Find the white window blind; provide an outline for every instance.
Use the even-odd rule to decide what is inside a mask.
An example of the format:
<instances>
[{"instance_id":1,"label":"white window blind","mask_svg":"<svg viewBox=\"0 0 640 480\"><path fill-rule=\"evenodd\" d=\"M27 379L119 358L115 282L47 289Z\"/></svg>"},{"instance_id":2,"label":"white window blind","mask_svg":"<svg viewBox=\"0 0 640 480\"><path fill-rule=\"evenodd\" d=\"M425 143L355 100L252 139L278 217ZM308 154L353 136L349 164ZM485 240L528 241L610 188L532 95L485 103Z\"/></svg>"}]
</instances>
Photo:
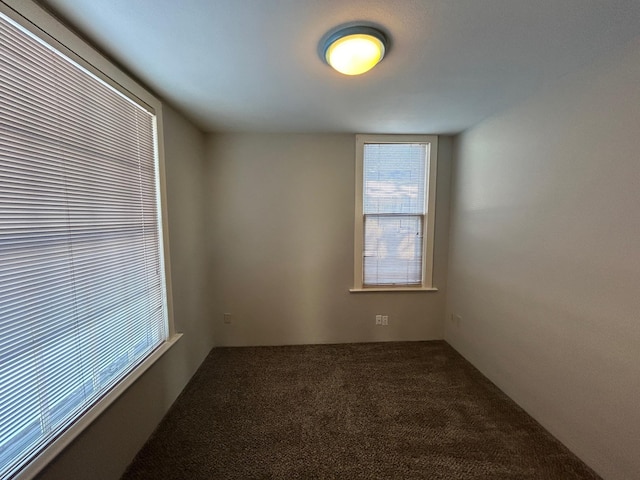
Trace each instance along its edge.
<instances>
[{"instance_id":1,"label":"white window blind","mask_svg":"<svg viewBox=\"0 0 640 480\"><path fill-rule=\"evenodd\" d=\"M428 196L426 174L429 170L429 144L407 143L365 143L363 157L363 212L364 220L363 269L363 286L411 286L422 285L425 219L427 213L425 200Z\"/></svg>"},{"instance_id":2,"label":"white window blind","mask_svg":"<svg viewBox=\"0 0 640 480\"><path fill-rule=\"evenodd\" d=\"M156 118L153 114L0 14L0 479L11 478L165 340L168 334L157 173Z\"/></svg>"}]
</instances>

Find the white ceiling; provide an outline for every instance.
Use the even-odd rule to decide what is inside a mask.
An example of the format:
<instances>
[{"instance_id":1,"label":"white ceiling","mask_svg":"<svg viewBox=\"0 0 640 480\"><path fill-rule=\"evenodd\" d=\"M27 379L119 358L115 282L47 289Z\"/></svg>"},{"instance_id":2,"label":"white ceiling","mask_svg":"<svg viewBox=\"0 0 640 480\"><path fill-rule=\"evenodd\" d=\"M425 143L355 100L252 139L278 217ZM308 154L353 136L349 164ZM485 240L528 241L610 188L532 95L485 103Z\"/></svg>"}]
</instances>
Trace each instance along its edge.
<instances>
[{"instance_id":1,"label":"white ceiling","mask_svg":"<svg viewBox=\"0 0 640 480\"><path fill-rule=\"evenodd\" d=\"M457 133L534 92L553 80L611 51L640 34L640 0L41 0L45 4L132 73L208 131L351 132L386 133ZM388 56L375 69L360 77L344 77L331 69L319 59L318 45L324 34L338 25L359 21L380 25L392 41Z\"/></svg>"}]
</instances>

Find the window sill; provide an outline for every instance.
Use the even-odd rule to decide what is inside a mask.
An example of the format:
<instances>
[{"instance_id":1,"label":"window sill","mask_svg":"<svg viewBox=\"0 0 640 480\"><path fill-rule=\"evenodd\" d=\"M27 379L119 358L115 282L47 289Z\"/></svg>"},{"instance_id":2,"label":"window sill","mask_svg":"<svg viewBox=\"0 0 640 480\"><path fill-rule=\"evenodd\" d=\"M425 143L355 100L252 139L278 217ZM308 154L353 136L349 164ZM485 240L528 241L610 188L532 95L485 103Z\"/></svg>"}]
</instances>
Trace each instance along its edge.
<instances>
[{"instance_id":1,"label":"window sill","mask_svg":"<svg viewBox=\"0 0 640 480\"><path fill-rule=\"evenodd\" d=\"M373 287L371 288L353 288L349 289L349 293L360 293L383 292L437 292L439 288L433 287Z\"/></svg>"},{"instance_id":2,"label":"window sill","mask_svg":"<svg viewBox=\"0 0 640 480\"><path fill-rule=\"evenodd\" d=\"M27 480L33 478L92 423L155 363L182 337L182 333L175 333L162 344L100 399L90 407L54 441L20 470L15 477L16 480Z\"/></svg>"}]
</instances>

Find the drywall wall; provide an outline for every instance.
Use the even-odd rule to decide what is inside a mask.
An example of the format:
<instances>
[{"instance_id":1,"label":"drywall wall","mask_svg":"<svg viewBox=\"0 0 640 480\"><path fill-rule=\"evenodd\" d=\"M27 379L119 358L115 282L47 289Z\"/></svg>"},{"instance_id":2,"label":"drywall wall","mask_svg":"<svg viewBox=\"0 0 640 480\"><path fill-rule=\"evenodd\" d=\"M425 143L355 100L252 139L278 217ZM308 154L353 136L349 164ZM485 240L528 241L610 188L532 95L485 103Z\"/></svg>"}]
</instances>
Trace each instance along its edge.
<instances>
[{"instance_id":1,"label":"drywall wall","mask_svg":"<svg viewBox=\"0 0 640 480\"><path fill-rule=\"evenodd\" d=\"M442 339L446 279L447 253L449 176L451 138L441 137L438 166L434 284L440 292L348 293L353 283L355 175L355 135L335 134L230 134L213 134L208 137L209 187L211 193L208 220L210 225L209 246L213 321L215 326L216 345L252 345L297 344ZM383 327L374 325L376 313L389 315L389 326ZM232 314L232 324L223 323L224 312Z\"/></svg>"},{"instance_id":2,"label":"drywall wall","mask_svg":"<svg viewBox=\"0 0 640 480\"><path fill-rule=\"evenodd\" d=\"M640 296L637 289L640 284L640 40L562 79L515 108L487 120L456 139L453 174L449 285L445 339L607 480L640 479Z\"/></svg>"},{"instance_id":3,"label":"drywall wall","mask_svg":"<svg viewBox=\"0 0 640 480\"><path fill-rule=\"evenodd\" d=\"M206 265L202 260L205 254L205 230L203 221L205 204L204 175L204 136L177 112L165 105L163 115L164 123L169 229L172 268L173 304L176 329L184 334L182 338L37 477L42 480L71 479L113 480L119 478L213 346L212 328L207 314L208 298L205 291Z\"/></svg>"}]
</instances>

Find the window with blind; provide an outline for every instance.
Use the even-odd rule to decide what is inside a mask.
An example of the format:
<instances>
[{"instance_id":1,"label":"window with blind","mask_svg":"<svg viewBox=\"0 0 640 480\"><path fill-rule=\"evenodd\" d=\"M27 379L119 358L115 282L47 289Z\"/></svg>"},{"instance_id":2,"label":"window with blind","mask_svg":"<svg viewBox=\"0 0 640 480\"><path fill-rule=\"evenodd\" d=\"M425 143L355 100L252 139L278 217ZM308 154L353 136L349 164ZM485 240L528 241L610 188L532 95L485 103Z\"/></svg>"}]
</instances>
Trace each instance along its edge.
<instances>
[{"instance_id":1,"label":"window with blind","mask_svg":"<svg viewBox=\"0 0 640 480\"><path fill-rule=\"evenodd\" d=\"M380 135L357 135L356 140L357 145L356 166L356 226L354 290L379 289L432 289L432 264L437 138L432 136Z\"/></svg>"},{"instance_id":2,"label":"window with blind","mask_svg":"<svg viewBox=\"0 0 640 480\"><path fill-rule=\"evenodd\" d=\"M31 462L65 433L169 338L159 200L157 125L153 109L107 84L87 69L38 38L7 15L0 13L0 479L20 477Z\"/></svg>"}]
</instances>

